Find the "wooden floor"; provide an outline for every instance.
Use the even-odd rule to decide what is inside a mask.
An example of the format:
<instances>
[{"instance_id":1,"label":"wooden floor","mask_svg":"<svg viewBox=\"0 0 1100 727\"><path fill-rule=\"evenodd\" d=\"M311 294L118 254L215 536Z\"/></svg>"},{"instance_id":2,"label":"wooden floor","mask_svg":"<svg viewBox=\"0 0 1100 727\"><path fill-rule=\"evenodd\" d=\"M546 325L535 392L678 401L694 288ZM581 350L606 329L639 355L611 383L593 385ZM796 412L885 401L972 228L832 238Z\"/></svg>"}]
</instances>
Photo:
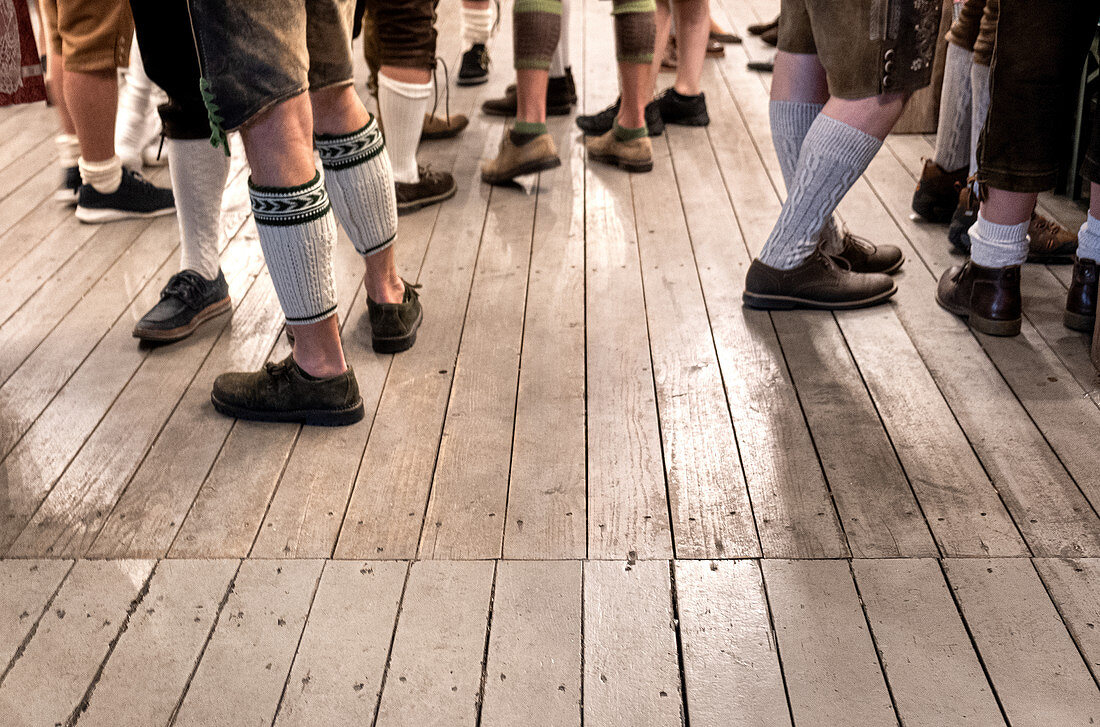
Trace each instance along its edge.
<instances>
[{"instance_id":1,"label":"wooden floor","mask_svg":"<svg viewBox=\"0 0 1100 727\"><path fill-rule=\"evenodd\" d=\"M564 166L513 190L479 184L478 161L493 154L507 122L475 111L511 81L508 19L494 41L491 83L450 93L452 109L471 114L471 126L458 141L426 144L422 156L460 181L456 199L401 219L398 259L405 276L420 282L427 315L415 350L393 357L372 354L362 324L361 264L346 239L340 245L339 289L346 350L368 404L363 423L336 430L239 422L216 415L207 399L215 375L286 355L281 316L250 218L240 153L227 190L222 259L236 309L178 345L141 349L130 332L178 264L175 218L86 227L50 199L57 181L52 113L39 105L0 113L0 725L318 725L439 726L1072 725L1100 723L1100 407L1087 339L1060 324L1069 267L1026 266L1024 333L1008 340L978 336L932 301L937 275L954 262L942 228L910 219L909 202L928 138L892 137L840 207L841 217L858 234L903 248L907 259L894 303L865 311L769 313L741 308L744 272L777 218L783 186L769 138L767 79L744 68L767 51L755 38L705 67L710 127L671 127L655 141L656 170L636 177L586 161L571 119L552 119ZM608 4L591 0L573 15L574 67L586 111L602 108L616 94ZM715 0L714 16L738 29L776 14L778 0ZM453 67L459 52L455 0L443 0L441 48ZM1045 211L1072 227L1085 213L1064 199L1044 198Z\"/></svg>"}]
</instances>

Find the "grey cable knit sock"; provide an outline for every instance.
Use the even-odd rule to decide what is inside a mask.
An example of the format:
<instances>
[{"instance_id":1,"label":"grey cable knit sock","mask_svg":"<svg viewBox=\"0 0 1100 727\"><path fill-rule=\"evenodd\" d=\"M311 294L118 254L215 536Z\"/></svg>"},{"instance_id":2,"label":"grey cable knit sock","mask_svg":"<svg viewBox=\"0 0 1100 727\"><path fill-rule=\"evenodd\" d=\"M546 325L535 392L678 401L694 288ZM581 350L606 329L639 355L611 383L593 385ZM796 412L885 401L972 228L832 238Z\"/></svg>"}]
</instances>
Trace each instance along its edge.
<instances>
[{"instance_id":1,"label":"grey cable knit sock","mask_svg":"<svg viewBox=\"0 0 1100 727\"><path fill-rule=\"evenodd\" d=\"M979 211L976 223L970 227L969 234L971 242L971 259L975 264L989 268L1001 268L1020 265L1026 261L1029 246L1027 234L1030 223L1030 219L1015 225L1005 225L993 223L985 219Z\"/></svg>"},{"instance_id":2,"label":"grey cable knit sock","mask_svg":"<svg viewBox=\"0 0 1100 727\"><path fill-rule=\"evenodd\" d=\"M814 120L823 108L823 104L783 101L771 101L769 108L769 114L773 145L776 151L786 188L790 189L792 184L803 142ZM842 245L842 238L831 214L822 227L819 238L826 253L835 254Z\"/></svg>"},{"instance_id":3,"label":"grey cable knit sock","mask_svg":"<svg viewBox=\"0 0 1100 727\"><path fill-rule=\"evenodd\" d=\"M287 188L256 186L249 180L252 208L265 260L287 322L299 325L321 321L335 313L337 304L332 254L336 239L336 223L320 172L307 184Z\"/></svg>"},{"instance_id":4,"label":"grey cable knit sock","mask_svg":"<svg viewBox=\"0 0 1100 727\"><path fill-rule=\"evenodd\" d=\"M364 128L346 135L318 135L315 140L325 174L325 184L338 221L345 229L359 253L366 257L383 250L395 241L397 233L397 211L394 182L391 165L377 121L373 116Z\"/></svg>"},{"instance_id":5,"label":"grey cable knit sock","mask_svg":"<svg viewBox=\"0 0 1100 727\"><path fill-rule=\"evenodd\" d=\"M943 170L950 172L959 170L969 163L971 148L971 107L972 103L971 78L972 53L953 43L948 43L944 80L941 94L936 143L933 159Z\"/></svg>"},{"instance_id":6,"label":"grey cable knit sock","mask_svg":"<svg viewBox=\"0 0 1100 727\"><path fill-rule=\"evenodd\" d=\"M977 147L979 138L987 116L990 104L990 67L976 63L971 63L972 110L970 144L970 176L974 176L978 171L977 154Z\"/></svg>"},{"instance_id":7,"label":"grey cable knit sock","mask_svg":"<svg viewBox=\"0 0 1100 727\"><path fill-rule=\"evenodd\" d=\"M180 232L181 270L192 269L208 280L217 278L219 267L219 241L222 198L229 171L229 159L221 149L212 146L207 139L167 139L166 146Z\"/></svg>"},{"instance_id":8,"label":"grey cable knit sock","mask_svg":"<svg viewBox=\"0 0 1100 727\"><path fill-rule=\"evenodd\" d=\"M819 234L825 221L830 218L839 202L867 167L883 143L879 139L833 118L819 113L804 139L787 200L759 258L762 263L777 269L791 269L803 263L817 247Z\"/></svg>"}]
</instances>

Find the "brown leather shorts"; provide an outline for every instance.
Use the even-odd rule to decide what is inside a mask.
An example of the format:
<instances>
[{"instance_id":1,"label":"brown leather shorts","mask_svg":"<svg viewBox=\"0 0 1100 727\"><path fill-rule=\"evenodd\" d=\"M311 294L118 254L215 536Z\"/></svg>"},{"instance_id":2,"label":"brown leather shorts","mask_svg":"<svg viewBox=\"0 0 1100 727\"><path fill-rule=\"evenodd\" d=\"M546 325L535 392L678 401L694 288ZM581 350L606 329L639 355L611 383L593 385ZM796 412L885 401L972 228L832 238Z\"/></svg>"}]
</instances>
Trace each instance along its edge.
<instances>
[{"instance_id":1,"label":"brown leather shorts","mask_svg":"<svg viewBox=\"0 0 1100 727\"><path fill-rule=\"evenodd\" d=\"M435 67L437 32L435 28L437 0L365 0L366 11L363 18L364 55L373 76L381 66L430 69Z\"/></svg>"},{"instance_id":2,"label":"brown leather shorts","mask_svg":"<svg viewBox=\"0 0 1100 727\"><path fill-rule=\"evenodd\" d=\"M134 27L128 0L40 0L51 51L62 58L66 70L81 72L109 71L128 65Z\"/></svg>"},{"instance_id":3,"label":"brown leather shorts","mask_svg":"<svg viewBox=\"0 0 1100 727\"><path fill-rule=\"evenodd\" d=\"M817 55L827 74L830 94L839 98L856 99L891 93L910 93L930 84L942 8L938 0L781 0L778 49L788 53Z\"/></svg>"},{"instance_id":4,"label":"brown leather shorts","mask_svg":"<svg viewBox=\"0 0 1100 727\"><path fill-rule=\"evenodd\" d=\"M958 17L952 25L946 37L948 41L974 53L974 63L986 66L990 66L997 32L997 24L1000 7L1000 0L965 0Z\"/></svg>"}]
</instances>

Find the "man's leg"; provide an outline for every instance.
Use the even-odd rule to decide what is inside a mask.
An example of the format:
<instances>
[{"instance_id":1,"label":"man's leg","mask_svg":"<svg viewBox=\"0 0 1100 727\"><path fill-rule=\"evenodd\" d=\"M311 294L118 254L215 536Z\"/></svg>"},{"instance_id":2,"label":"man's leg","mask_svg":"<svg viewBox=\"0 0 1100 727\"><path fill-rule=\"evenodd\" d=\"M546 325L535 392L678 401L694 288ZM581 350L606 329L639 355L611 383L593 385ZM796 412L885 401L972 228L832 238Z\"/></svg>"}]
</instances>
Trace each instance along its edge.
<instances>
[{"instance_id":1,"label":"man's leg","mask_svg":"<svg viewBox=\"0 0 1100 727\"><path fill-rule=\"evenodd\" d=\"M700 87L702 70L710 37L709 0L672 0L672 10L676 20L678 60L674 85L657 96L655 103L664 122L694 126L704 126L710 124L704 95Z\"/></svg>"},{"instance_id":2,"label":"man's leg","mask_svg":"<svg viewBox=\"0 0 1100 727\"><path fill-rule=\"evenodd\" d=\"M488 78L489 57L487 45L493 25L493 8L490 0L463 0L461 17L463 44L467 48L462 57L457 80L458 85L478 85L487 82Z\"/></svg>"},{"instance_id":3,"label":"man's leg","mask_svg":"<svg viewBox=\"0 0 1100 727\"><path fill-rule=\"evenodd\" d=\"M81 181L78 166L80 151L79 140L65 101L64 90L64 72L62 54L62 41L58 29L58 15L57 0L41 0L39 5L42 34L47 38L44 48L47 54L46 72L46 88L51 103L57 111L61 131L55 139L63 181L54 196L57 201L72 205L76 204Z\"/></svg>"},{"instance_id":4,"label":"man's leg","mask_svg":"<svg viewBox=\"0 0 1100 727\"><path fill-rule=\"evenodd\" d=\"M561 29L559 35L559 41L550 60L545 95L545 115L569 115L577 102L576 88L572 73L569 43L569 23L571 4L577 0L561 0ZM502 97L486 100L482 105L483 112L490 115L503 116L519 116L517 86L509 86ZM529 90L525 92L528 96L540 85L536 77L527 80ZM534 113L534 117L539 117L539 113Z\"/></svg>"}]
</instances>

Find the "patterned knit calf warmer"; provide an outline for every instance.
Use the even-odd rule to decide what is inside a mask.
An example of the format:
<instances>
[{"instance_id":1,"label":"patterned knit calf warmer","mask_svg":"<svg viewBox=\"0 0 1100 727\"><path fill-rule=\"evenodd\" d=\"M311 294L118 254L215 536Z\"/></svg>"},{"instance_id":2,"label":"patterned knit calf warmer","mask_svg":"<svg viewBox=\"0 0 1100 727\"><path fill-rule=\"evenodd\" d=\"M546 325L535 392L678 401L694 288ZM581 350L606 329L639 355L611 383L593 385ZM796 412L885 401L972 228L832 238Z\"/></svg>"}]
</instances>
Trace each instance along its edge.
<instances>
[{"instance_id":1,"label":"patterned knit calf warmer","mask_svg":"<svg viewBox=\"0 0 1100 727\"><path fill-rule=\"evenodd\" d=\"M653 59L655 40L655 0L613 0L613 10L617 59L619 63L638 64L650 64Z\"/></svg>"},{"instance_id":2,"label":"patterned knit calf warmer","mask_svg":"<svg viewBox=\"0 0 1100 727\"><path fill-rule=\"evenodd\" d=\"M289 188L255 186L249 179L249 186L252 208L267 266L287 322L294 325L308 324L324 320L335 313L337 305L332 254L336 239L336 223L320 172L309 183Z\"/></svg>"},{"instance_id":3,"label":"patterned knit calf warmer","mask_svg":"<svg viewBox=\"0 0 1100 727\"><path fill-rule=\"evenodd\" d=\"M514 65L517 70L548 70L553 55L558 44L561 28L562 4L561 0L516 0L513 11L514 39Z\"/></svg>"},{"instance_id":4,"label":"patterned knit calf warmer","mask_svg":"<svg viewBox=\"0 0 1100 727\"><path fill-rule=\"evenodd\" d=\"M317 135L315 141L325 173L325 184L337 219L347 232L358 252L365 257L386 249L395 241L397 233L397 209L393 174L391 164L377 120L372 116L368 124L359 130L345 135Z\"/></svg>"}]
</instances>

